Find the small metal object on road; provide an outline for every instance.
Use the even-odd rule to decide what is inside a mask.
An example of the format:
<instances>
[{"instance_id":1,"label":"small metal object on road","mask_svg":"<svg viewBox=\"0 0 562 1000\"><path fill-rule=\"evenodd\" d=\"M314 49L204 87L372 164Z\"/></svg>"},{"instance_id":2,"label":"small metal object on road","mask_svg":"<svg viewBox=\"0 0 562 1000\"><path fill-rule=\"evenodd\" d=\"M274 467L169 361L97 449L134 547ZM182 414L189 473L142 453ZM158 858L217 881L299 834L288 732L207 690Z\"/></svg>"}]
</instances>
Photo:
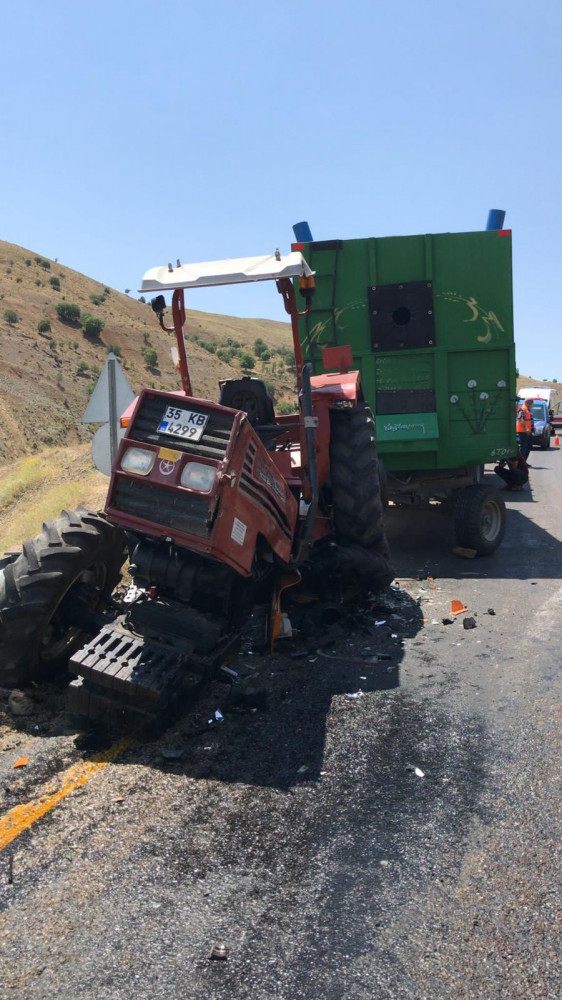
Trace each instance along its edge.
<instances>
[{"instance_id":1,"label":"small metal object on road","mask_svg":"<svg viewBox=\"0 0 562 1000\"><path fill-rule=\"evenodd\" d=\"M477 627L477 623L473 617L470 617L463 619L463 628L467 630L474 629Z\"/></svg>"},{"instance_id":2,"label":"small metal object on road","mask_svg":"<svg viewBox=\"0 0 562 1000\"><path fill-rule=\"evenodd\" d=\"M360 689L356 692L348 693L346 693L346 698L349 700L357 700L364 696L364 692Z\"/></svg>"},{"instance_id":3,"label":"small metal object on road","mask_svg":"<svg viewBox=\"0 0 562 1000\"><path fill-rule=\"evenodd\" d=\"M445 625L449 625L454 623L454 619L449 617L444 617L441 622Z\"/></svg>"},{"instance_id":4,"label":"small metal object on road","mask_svg":"<svg viewBox=\"0 0 562 1000\"><path fill-rule=\"evenodd\" d=\"M377 620L379 621L375 621L375 627L380 627L385 625L386 624L386 620Z\"/></svg>"},{"instance_id":5,"label":"small metal object on road","mask_svg":"<svg viewBox=\"0 0 562 1000\"><path fill-rule=\"evenodd\" d=\"M407 769L413 772L417 777L421 778L425 778L425 773L422 769L417 766L411 764L407 764Z\"/></svg>"},{"instance_id":6,"label":"small metal object on road","mask_svg":"<svg viewBox=\"0 0 562 1000\"><path fill-rule=\"evenodd\" d=\"M496 614L495 610L493 608L489 608L487 613L491 616L495 616Z\"/></svg>"},{"instance_id":7,"label":"small metal object on road","mask_svg":"<svg viewBox=\"0 0 562 1000\"><path fill-rule=\"evenodd\" d=\"M213 946L209 954L209 960L216 960L223 961L227 960L228 956L228 951L227 947L224 943L220 943Z\"/></svg>"}]
</instances>

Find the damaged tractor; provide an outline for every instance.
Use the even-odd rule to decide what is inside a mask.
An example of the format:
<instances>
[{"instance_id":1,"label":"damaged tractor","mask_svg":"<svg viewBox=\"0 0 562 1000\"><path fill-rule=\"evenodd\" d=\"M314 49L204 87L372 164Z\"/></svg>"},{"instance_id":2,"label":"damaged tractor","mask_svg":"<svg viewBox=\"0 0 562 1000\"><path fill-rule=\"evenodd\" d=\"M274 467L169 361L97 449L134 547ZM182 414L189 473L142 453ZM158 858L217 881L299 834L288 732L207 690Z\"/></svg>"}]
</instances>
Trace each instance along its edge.
<instances>
[{"instance_id":1,"label":"damaged tractor","mask_svg":"<svg viewBox=\"0 0 562 1000\"><path fill-rule=\"evenodd\" d=\"M307 576L344 582L353 577L363 590L386 588L393 576L383 525L383 510L373 416L362 395L359 372L351 370L351 350L338 347L337 374L312 375L312 366L303 360L298 318L311 309L315 275L299 251L283 256L277 251L274 255L152 269L145 274L140 291L157 294L151 303L162 328L175 334L182 391L143 390L120 419L125 432L114 461L104 513L64 512L35 538L0 562L0 684L11 686L47 676L56 668L68 668L75 678L69 685L69 710L81 716L119 727L166 720L237 645L254 606L267 607L268 643L282 631L281 591ZM264 382L248 376L221 381L219 402L199 398L193 393L184 338L186 288L274 280L292 324L299 409L295 414L277 416ZM165 325L166 293L171 293L172 326ZM115 591L127 560L130 584ZM296 287L304 298L302 310L297 303Z\"/></svg>"}]
</instances>

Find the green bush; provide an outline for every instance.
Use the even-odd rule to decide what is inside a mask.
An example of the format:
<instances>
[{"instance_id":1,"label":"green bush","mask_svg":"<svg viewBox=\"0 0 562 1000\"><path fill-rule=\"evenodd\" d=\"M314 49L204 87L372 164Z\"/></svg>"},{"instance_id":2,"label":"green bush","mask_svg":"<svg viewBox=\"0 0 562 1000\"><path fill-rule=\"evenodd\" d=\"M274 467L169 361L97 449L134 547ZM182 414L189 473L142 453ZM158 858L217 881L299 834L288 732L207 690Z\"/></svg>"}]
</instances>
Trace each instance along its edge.
<instances>
[{"instance_id":1,"label":"green bush","mask_svg":"<svg viewBox=\"0 0 562 1000\"><path fill-rule=\"evenodd\" d=\"M93 337L99 337L105 325L104 321L102 319L93 316L89 314L85 314L82 318L82 327L86 336Z\"/></svg>"},{"instance_id":2,"label":"green bush","mask_svg":"<svg viewBox=\"0 0 562 1000\"><path fill-rule=\"evenodd\" d=\"M233 353L231 349L225 348L219 348L216 352L217 357L221 360L226 363L230 363L233 357Z\"/></svg>"},{"instance_id":3,"label":"green bush","mask_svg":"<svg viewBox=\"0 0 562 1000\"><path fill-rule=\"evenodd\" d=\"M22 279L21 277L17 277L16 279L16 283L22 283Z\"/></svg>"},{"instance_id":4,"label":"green bush","mask_svg":"<svg viewBox=\"0 0 562 1000\"><path fill-rule=\"evenodd\" d=\"M215 354L217 350L217 345L212 342L205 341L200 339L199 343L202 348L210 353Z\"/></svg>"},{"instance_id":5,"label":"green bush","mask_svg":"<svg viewBox=\"0 0 562 1000\"><path fill-rule=\"evenodd\" d=\"M49 260L48 262L48 260L44 258L39 258L38 261L36 257L36 259L38 264L45 270L50 270L51 265Z\"/></svg>"},{"instance_id":6,"label":"green bush","mask_svg":"<svg viewBox=\"0 0 562 1000\"><path fill-rule=\"evenodd\" d=\"M37 329L40 334L44 334L51 331L51 325L49 320L43 317L38 324Z\"/></svg>"},{"instance_id":7,"label":"green bush","mask_svg":"<svg viewBox=\"0 0 562 1000\"><path fill-rule=\"evenodd\" d=\"M88 366L86 362L82 360L78 365L77 372L77 374L83 374L88 370Z\"/></svg>"},{"instance_id":8,"label":"green bush","mask_svg":"<svg viewBox=\"0 0 562 1000\"><path fill-rule=\"evenodd\" d=\"M146 304L146 299L145 297L141 295L138 300L140 302L144 304Z\"/></svg>"},{"instance_id":9,"label":"green bush","mask_svg":"<svg viewBox=\"0 0 562 1000\"><path fill-rule=\"evenodd\" d=\"M39 287L40 286L43 284L40 279L35 279L35 285Z\"/></svg>"},{"instance_id":10,"label":"green bush","mask_svg":"<svg viewBox=\"0 0 562 1000\"><path fill-rule=\"evenodd\" d=\"M277 414L284 415L292 414L297 412L297 405L296 401L294 402L282 401L276 405Z\"/></svg>"},{"instance_id":11,"label":"green bush","mask_svg":"<svg viewBox=\"0 0 562 1000\"><path fill-rule=\"evenodd\" d=\"M111 290L109 287L105 286L104 287L103 292L106 297L107 297L111 294Z\"/></svg>"},{"instance_id":12,"label":"green bush","mask_svg":"<svg viewBox=\"0 0 562 1000\"><path fill-rule=\"evenodd\" d=\"M150 345L150 337L148 332L144 330L143 335L143 341L145 345Z\"/></svg>"},{"instance_id":13,"label":"green bush","mask_svg":"<svg viewBox=\"0 0 562 1000\"><path fill-rule=\"evenodd\" d=\"M145 348L142 353L143 359L147 367L152 369L157 367L158 363L158 356L156 351L152 348Z\"/></svg>"},{"instance_id":14,"label":"green bush","mask_svg":"<svg viewBox=\"0 0 562 1000\"><path fill-rule=\"evenodd\" d=\"M32 263L31 259L26 259L25 262L25 266L30 267Z\"/></svg>"},{"instance_id":15,"label":"green bush","mask_svg":"<svg viewBox=\"0 0 562 1000\"><path fill-rule=\"evenodd\" d=\"M55 276L51 276L49 279L49 283L53 289L59 291L61 286L60 285L60 280L59 278Z\"/></svg>"},{"instance_id":16,"label":"green bush","mask_svg":"<svg viewBox=\"0 0 562 1000\"><path fill-rule=\"evenodd\" d=\"M239 362L242 369L251 370L255 369L255 359L252 354L248 352L244 352L239 355Z\"/></svg>"},{"instance_id":17,"label":"green bush","mask_svg":"<svg viewBox=\"0 0 562 1000\"><path fill-rule=\"evenodd\" d=\"M102 305L105 301L105 295L101 293L93 293L89 296L91 303L97 306Z\"/></svg>"},{"instance_id":18,"label":"green bush","mask_svg":"<svg viewBox=\"0 0 562 1000\"><path fill-rule=\"evenodd\" d=\"M81 313L80 307L78 305L62 301L58 303L56 307L57 316L61 322L72 324L78 323L80 321Z\"/></svg>"},{"instance_id":19,"label":"green bush","mask_svg":"<svg viewBox=\"0 0 562 1000\"><path fill-rule=\"evenodd\" d=\"M254 342L254 352L257 357L261 358L265 352L270 353L267 345L262 338L257 338Z\"/></svg>"},{"instance_id":20,"label":"green bush","mask_svg":"<svg viewBox=\"0 0 562 1000\"><path fill-rule=\"evenodd\" d=\"M10 326L14 326L18 321L19 317L16 311L12 309L5 309L3 315L4 319Z\"/></svg>"}]
</instances>

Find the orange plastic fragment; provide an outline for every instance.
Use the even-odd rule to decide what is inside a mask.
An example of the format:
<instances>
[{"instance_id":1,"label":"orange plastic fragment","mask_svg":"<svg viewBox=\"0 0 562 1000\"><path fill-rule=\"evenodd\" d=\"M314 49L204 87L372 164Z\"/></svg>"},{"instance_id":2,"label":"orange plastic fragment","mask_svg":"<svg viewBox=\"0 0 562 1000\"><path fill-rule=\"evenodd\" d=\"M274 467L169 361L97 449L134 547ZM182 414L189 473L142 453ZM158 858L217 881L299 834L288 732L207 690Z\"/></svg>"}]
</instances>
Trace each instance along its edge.
<instances>
[{"instance_id":1,"label":"orange plastic fragment","mask_svg":"<svg viewBox=\"0 0 562 1000\"><path fill-rule=\"evenodd\" d=\"M456 599L451 601L451 615L457 615L461 613L466 612L468 609L462 601Z\"/></svg>"},{"instance_id":2,"label":"orange plastic fragment","mask_svg":"<svg viewBox=\"0 0 562 1000\"><path fill-rule=\"evenodd\" d=\"M13 764L13 768L21 768L27 766L29 762L29 756L22 756L17 759Z\"/></svg>"}]
</instances>

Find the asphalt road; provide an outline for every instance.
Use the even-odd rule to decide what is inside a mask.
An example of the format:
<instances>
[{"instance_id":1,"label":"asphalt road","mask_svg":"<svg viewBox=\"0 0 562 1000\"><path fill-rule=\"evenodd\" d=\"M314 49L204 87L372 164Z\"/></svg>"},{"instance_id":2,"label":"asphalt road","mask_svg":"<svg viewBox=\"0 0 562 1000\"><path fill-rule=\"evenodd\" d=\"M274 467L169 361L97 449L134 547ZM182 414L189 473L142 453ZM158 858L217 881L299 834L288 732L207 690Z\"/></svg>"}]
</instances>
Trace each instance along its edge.
<instances>
[{"instance_id":1,"label":"asphalt road","mask_svg":"<svg viewBox=\"0 0 562 1000\"><path fill-rule=\"evenodd\" d=\"M304 635L271 658L243 654L238 665L255 689L269 694L253 711L237 706L226 684L215 683L185 717L156 742L133 746L16 839L0 854L0 996L14 998L198 998L428 1000L475 998L557 998L559 916L556 853L559 838L557 722L562 600L561 453L532 452L532 493L508 494L508 534L496 557L471 561L453 556L451 525L442 513L389 512L389 535L402 588L378 603L343 614L337 607L303 616ZM88 748L61 713L60 690L45 686L34 689L34 713L14 727L8 716L1 732L2 812L60 787L66 767L83 758ZM462 599L478 627L463 629L463 615L443 626L452 599ZM211 948L222 943L229 953L225 961L208 959ZM207 724L216 707L224 712L224 723ZM22 754L30 756L28 765L14 772L13 763ZM181 751L182 759L165 759L162 749Z\"/></svg>"}]
</instances>

